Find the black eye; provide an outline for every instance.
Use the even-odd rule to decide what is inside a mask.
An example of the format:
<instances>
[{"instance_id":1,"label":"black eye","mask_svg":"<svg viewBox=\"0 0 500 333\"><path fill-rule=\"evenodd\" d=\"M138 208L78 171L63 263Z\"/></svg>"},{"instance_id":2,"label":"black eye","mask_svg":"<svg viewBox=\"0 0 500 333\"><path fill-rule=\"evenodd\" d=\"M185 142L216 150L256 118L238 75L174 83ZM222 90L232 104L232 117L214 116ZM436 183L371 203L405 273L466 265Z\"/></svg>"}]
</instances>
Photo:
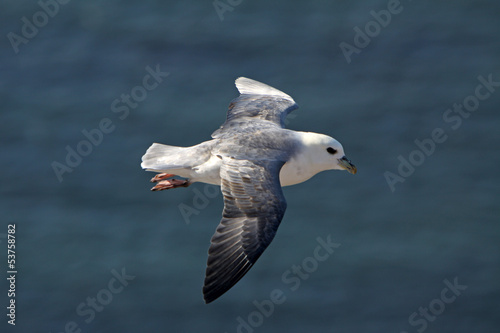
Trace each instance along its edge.
<instances>
[{"instance_id":1,"label":"black eye","mask_svg":"<svg viewBox=\"0 0 500 333\"><path fill-rule=\"evenodd\" d=\"M337 153L337 150L331 147L329 147L326 149L328 153L333 154Z\"/></svg>"}]
</instances>

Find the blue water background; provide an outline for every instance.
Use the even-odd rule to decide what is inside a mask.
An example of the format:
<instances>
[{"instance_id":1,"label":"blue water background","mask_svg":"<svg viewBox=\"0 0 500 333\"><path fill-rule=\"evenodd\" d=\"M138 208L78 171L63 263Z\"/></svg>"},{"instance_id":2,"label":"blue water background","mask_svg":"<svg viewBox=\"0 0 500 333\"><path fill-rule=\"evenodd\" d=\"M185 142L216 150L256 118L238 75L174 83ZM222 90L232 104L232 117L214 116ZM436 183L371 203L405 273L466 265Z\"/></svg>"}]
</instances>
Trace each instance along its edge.
<instances>
[{"instance_id":1,"label":"blue water background","mask_svg":"<svg viewBox=\"0 0 500 333\"><path fill-rule=\"evenodd\" d=\"M23 16L30 20L42 9L36 1L5 1L0 4L0 119L1 183L0 266L7 276L7 224L17 224L16 328L6 323L7 279L0 282L1 332L63 332L67 328L89 332L236 332L241 321L253 323L239 332L418 332L500 332L500 130L500 87L479 103L476 110L450 123L442 119L448 109L474 95L480 76L500 82L500 5L498 1L401 1L400 12L378 31L371 11L386 10L390 1L234 1L221 20L211 1L69 1L15 52L8 33L22 34ZM149 192L151 174L140 170L140 158L153 141L186 147L204 141L223 122L229 101L238 95L233 83L237 76L246 76L272 85L293 96L300 106L288 123L290 129L326 133L343 143L347 156L358 166L358 174L324 172L305 183L284 189L289 206L275 240L245 278L216 302L205 306L201 293L209 241L221 217L222 197L204 184L158 193ZM415 140L429 139L438 127L447 138L391 191L384 173L398 174L399 158L417 157ZM98 128L103 119L113 128L91 152L59 179L53 169L54 162L66 164L67 147L74 150L86 138L82 132ZM170 73L141 101L126 111L113 112L112 103L142 84L148 67ZM364 31L368 22L373 37L347 60L339 45L354 44L356 26ZM324 261L311 264L318 237L329 237L340 246ZM281 277L295 265L314 265L295 289ZM255 312L276 288L287 298L267 316ZM123 269L134 278L118 293L109 293L109 282ZM442 302L442 291L454 279L466 287L450 304ZM106 305L92 312L86 302L98 296ZM187 220L180 212L184 204L195 210ZM431 306L438 315L422 316L419 309ZM86 315L76 312L83 302Z\"/></svg>"}]
</instances>

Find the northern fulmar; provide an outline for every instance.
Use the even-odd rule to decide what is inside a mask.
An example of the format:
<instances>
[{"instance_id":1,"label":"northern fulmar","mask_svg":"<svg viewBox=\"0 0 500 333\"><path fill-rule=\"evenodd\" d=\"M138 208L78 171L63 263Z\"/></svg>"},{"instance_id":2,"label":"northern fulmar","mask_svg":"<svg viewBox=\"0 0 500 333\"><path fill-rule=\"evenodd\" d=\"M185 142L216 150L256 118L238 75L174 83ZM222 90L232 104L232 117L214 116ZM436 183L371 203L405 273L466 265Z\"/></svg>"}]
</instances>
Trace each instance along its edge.
<instances>
[{"instance_id":1,"label":"northern fulmar","mask_svg":"<svg viewBox=\"0 0 500 333\"><path fill-rule=\"evenodd\" d=\"M185 187L197 182L219 185L223 194L224 206L221 220L211 240L203 289L204 301L209 303L220 297L238 282L250 269L272 241L285 212L287 204L281 187L297 184L305 181L321 171L337 169L355 174L357 169L345 155L342 145L332 137L318 133L294 131L285 129L285 119L288 113L299 107L290 96L270 86L248 78L240 77L234 82L241 95L230 103L225 123L212 134L212 139L191 147L179 147L153 143L142 158L141 168L158 173L151 181L156 182L153 191ZM174 179L175 175L184 179Z\"/></svg>"}]
</instances>

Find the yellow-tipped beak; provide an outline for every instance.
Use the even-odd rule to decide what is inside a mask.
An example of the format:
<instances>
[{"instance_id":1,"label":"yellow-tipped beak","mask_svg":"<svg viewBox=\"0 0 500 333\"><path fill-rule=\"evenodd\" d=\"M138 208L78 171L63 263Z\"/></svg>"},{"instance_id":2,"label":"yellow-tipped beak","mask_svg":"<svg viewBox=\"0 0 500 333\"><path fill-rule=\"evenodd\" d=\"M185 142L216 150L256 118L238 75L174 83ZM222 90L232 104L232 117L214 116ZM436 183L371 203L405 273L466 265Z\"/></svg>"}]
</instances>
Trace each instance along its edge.
<instances>
[{"instance_id":1,"label":"yellow-tipped beak","mask_svg":"<svg viewBox=\"0 0 500 333\"><path fill-rule=\"evenodd\" d=\"M350 173L352 174L356 174L357 170L356 166L347 158L345 156L340 159L338 159L339 163L339 165Z\"/></svg>"}]
</instances>

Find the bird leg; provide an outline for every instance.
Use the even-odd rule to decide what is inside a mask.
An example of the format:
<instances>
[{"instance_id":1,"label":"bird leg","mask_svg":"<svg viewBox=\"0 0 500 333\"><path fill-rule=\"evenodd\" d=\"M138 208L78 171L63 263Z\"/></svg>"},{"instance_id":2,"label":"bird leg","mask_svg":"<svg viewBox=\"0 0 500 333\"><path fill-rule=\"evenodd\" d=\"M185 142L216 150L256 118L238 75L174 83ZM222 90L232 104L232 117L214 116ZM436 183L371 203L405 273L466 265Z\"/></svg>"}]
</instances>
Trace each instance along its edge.
<instances>
[{"instance_id":1,"label":"bird leg","mask_svg":"<svg viewBox=\"0 0 500 333\"><path fill-rule=\"evenodd\" d=\"M156 182L167 179L168 178L175 176L174 174L162 173L156 175L149 181L153 182Z\"/></svg>"},{"instance_id":2,"label":"bird leg","mask_svg":"<svg viewBox=\"0 0 500 333\"><path fill-rule=\"evenodd\" d=\"M157 184L150 190L155 191L157 191L176 188L179 187L186 187L190 185L190 182L187 180L171 179L167 179L176 175L172 174L164 173L161 173L156 175L151 179L151 182L157 182Z\"/></svg>"},{"instance_id":3,"label":"bird leg","mask_svg":"<svg viewBox=\"0 0 500 333\"><path fill-rule=\"evenodd\" d=\"M187 180L172 179L168 179L166 180L162 180L157 183L153 188L150 189L153 191L158 191L162 190L171 189L179 187L186 187L190 185L191 183Z\"/></svg>"}]
</instances>

